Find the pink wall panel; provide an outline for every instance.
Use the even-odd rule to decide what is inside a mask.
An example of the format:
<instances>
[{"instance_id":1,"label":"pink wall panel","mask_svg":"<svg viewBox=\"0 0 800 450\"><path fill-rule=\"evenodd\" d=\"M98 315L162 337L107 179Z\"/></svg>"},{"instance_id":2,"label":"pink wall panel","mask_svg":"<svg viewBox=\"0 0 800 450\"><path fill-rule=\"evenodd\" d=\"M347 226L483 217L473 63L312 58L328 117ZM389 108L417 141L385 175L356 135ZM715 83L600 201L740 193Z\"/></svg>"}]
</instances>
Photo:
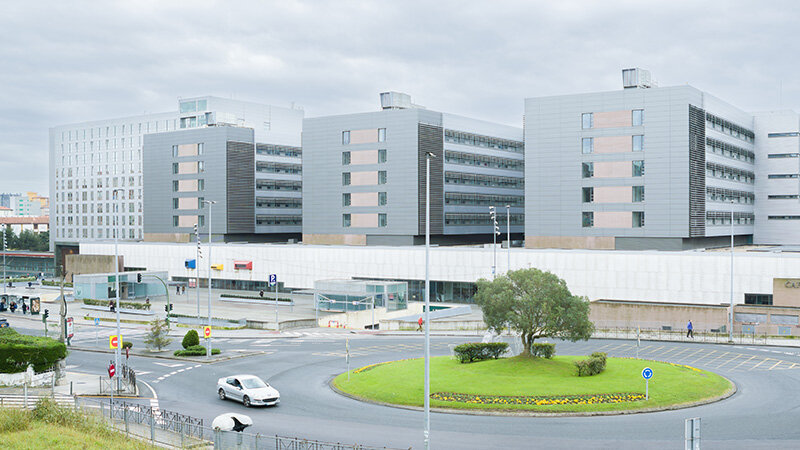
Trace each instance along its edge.
<instances>
[{"instance_id":1,"label":"pink wall panel","mask_svg":"<svg viewBox=\"0 0 800 450\"><path fill-rule=\"evenodd\" d=\"M594 214L594 227L599 228L632 228L632 213L629 211L623 211L619 212L615 211L596 211Z\"/></svg>"},{"instance_id":2,"label":"pink wall panel","mask_svg":"<svg viewBox=\"0 0 800 450\"><path fill-rule=\"evenodd\" d=\"M188 209L198 209L198 198L196 197L191 198L187 197L188 198L178 198L178 208L183 210Z\"/></svg>"},{"instance_id":3,"label":"pink wall panel","mask_svg":"<svg viewBox=\"0 0 800 450\"><path fill-rule=\"evenodd\" d=\"M632 125L632 114L631 110L624 110L620 111L596 112L593 115L594 128L628 127Z\"/></svg>"},{"instance_id":4,"label":"pink wall panel","mask_svg":"<svg viewBox=\"0 0 800 450\"><path fill-rule=\"evenodd\" d=\"M612 186L610 187L594 187L594 203L628 203L632 202L632 186Z\"/></svg>"},{"instance_id":5,"label":"pink wall panel","mask_svg":"<svg viewBox=\"0 0 800 450\"><path fill-rule=\"evenodd\" d=\"M197 216L192 215L194 216L179 216L179 220L178 225L180 227L192 227L198 222L197 217Z\"/></svg>"},{"instance_id":6,"label":"pink wall panel","mask_svg":"<svg viewBox=\"0 0 800 450\"><path fill-rule=\"evenodd\" d=\"M178 180L178 192L193 192L198 190L198 180Z\"/></svg>"},{"instance_id":7,"label":"pink wall panel","mask_svg":"<svg viewBox=\"0 0 800 450\"><path fill-rule=\"evenodd\" d=\"M622 161L618 162L594 162L594 177L601 178L607 178L611 177L615 178L620 177L628 177L632 176L632 163L629 161Z\"/></svg>"},{"instance_id":8,"label":"pink wall panel","mask_svg":"<svg viewBox=\"0 0 800 450\"><path fill-rule=\"evenodd\" d=\"M186 162L178 163L178 174L193 174L198 172L198 164L195 160L194 162Z\"/></svg>"},{"instance_id":9,"label":"pink wall panel","mask_svg":"<svg viewBox=\"0 0 800 450\"><path fill-rule=\"evenodd\" d=\"M378 185L378 171L366 171L364 172L351 172L351 185L357 186L360 185Z\"/></svg>"},{"instance_id":10,"label":"pink wall panel","mask_svg":"<svg viewBox=\"0 0 800 450\"><path fill-rule=\"evenodd\" d=\"M354 144L373 143L378 142L378 132L377 127L376 129L354 130L350 130L350 143Z\"/></svg>"},{"instance_id":11,"label":"pink wall panel","mask_svg":"<svg viewBox=\"0 0 800 450\"><path fill-rule=\"evenodd\" d=\"M198 153L198 144L184 144L178 146L178 157L191 156L196 156Z\"/></svg>"},{"instance_id":12,"label":"pink wall panel","mask_svg":"<svg viewBox=\"0 0 800 450\"><path fill-rule=\"evenodd\" d=\"M368 227L371 228L378 227L378 216L377 212L372 214L351 214L351 227L360 227L364 228Z\"/></svg>"},{"instance_id":13,"label":"pink wall panel","mask_svg":"<svg viewBox=\"0 0 800 450\"><path fill-rule=\"evenodd\" d=\"M620 136L594 137L593 148L594 153L613 153L632 152L632 136L628 135L629 136Z\"/></svg>"},{"instance_id":14,"label":"pink wall panel","mask_svg":"<svg viewBox=\"0 0 800 450\"><path fill-rule=\"evenodd\" d=\"M350 165L368 164L378 164L378 150L367 150L365 151L352 151L351 154Z\"/></svg>"},{"instance_id":15,"label":"pink wall panel","mask_svg":"<svg viewBox=\"0 0 800 450\"><path fill-rule=\"evenodd\" d=\"M367 193L351 193L351 206L378 206L378 192L369 192Z\"/></svg>"}]
</instances>

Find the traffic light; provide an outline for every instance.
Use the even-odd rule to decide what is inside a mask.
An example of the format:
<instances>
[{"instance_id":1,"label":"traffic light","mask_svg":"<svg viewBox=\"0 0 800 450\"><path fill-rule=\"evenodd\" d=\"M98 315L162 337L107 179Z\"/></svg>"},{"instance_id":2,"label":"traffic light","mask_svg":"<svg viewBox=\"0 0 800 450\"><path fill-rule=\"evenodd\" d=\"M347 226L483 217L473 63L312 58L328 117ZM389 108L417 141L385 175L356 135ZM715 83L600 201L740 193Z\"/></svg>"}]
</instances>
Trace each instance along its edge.
<instances>
[{"instance_id":1,"label":"traffic light","mask_svg":"<svg viewBox=\"0 0 800 450\"><path fill-rule=\"evenodd\" d=\"M49 316L49 309L45 309L44 311L43 318L44 319L46 320Z\"/></svg>"},{"instance_id":2,"label":"traffic light","mask_svg":"<svg viewBox=\"0 0 800 450\"><path fill-rule=\"evenodd\" d=\"M137 283L141 283L142 281L142 275L141 273L137 273Z\"/></svg>"},{"instance_id":3,"label":"traffic light","mask_svg":"<svg viewBox=\"0 0 800 450\"><path fill-rule=\"evenodd\" d=\"M173 306L172 304L168 304L164 306L165 312L169 313L169 312L173 310Z\"/></svg>"},{"instance_id":4,"label":"traffic light","mask_svg":"<svg viewBox=\"0 0 800 450\"><path fill-rule=\"evenodd\" d=\"M492 220L494 233L497 235L500 235L500 231L497 219L495 208L494 206L489 206L489 210L491 219Z\"/></svg>"}]
</instances>

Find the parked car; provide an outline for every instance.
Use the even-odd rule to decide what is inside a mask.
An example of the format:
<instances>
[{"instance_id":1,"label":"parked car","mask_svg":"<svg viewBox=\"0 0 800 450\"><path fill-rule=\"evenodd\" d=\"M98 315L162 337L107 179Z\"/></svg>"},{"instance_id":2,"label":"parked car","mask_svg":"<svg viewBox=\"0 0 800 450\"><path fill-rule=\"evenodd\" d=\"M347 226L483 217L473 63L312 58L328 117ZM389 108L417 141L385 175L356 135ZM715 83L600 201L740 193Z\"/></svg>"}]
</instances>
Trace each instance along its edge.
<instances>
[{"instance_id":1,"label":"parked car","mask_svg":"<svg viewBox=\"0 0 800 450\"><path fill-rule=\"evenodd\" d=\"M253 375L235 375L218 379L217 390L220 400L230 399L240 401L247 407L254 405L263 405L272 406L280 403L280 395L278 391L262 380L258 377Z\"/></svg>"}]
</instances>

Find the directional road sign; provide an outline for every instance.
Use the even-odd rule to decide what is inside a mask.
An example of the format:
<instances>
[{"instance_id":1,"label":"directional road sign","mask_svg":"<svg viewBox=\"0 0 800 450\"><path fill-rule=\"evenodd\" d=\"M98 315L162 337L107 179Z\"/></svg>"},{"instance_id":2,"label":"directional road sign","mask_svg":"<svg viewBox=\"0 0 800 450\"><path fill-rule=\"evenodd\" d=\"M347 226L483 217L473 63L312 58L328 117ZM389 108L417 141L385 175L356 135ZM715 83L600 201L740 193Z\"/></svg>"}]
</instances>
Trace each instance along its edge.
<instances>
[{"instance_id":1,"label":"directional road sign","mask_svg":"<svg viewBox=\"0 0 800 450\"><path fill-rule=\"evenodd\" d=\"M653 376L653 371L651 368L647 367L642 370L642 377L646 380L648 380L652 378Z\"/></svg>"}]
</instances>

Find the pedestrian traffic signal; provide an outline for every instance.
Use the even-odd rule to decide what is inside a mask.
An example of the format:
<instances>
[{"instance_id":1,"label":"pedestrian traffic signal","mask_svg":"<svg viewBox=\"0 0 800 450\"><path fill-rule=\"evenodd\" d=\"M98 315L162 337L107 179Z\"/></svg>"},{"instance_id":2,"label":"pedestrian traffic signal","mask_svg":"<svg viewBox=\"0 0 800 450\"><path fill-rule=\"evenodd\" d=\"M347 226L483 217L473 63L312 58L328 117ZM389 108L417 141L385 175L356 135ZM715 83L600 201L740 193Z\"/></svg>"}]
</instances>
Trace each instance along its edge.
<instances>
[{"instance_id":1,"label":"pedestrian traffic signal","mask_svg":"<svg viewBox=\"0 0 800 450\"><path fill-rule=\"evenodd\" d=\"M137 273L137 283L141 283L142 281L142 275L141 273Z\"/></svg>"},{"instance_id":2,"label":"pedestrian traffic signal","mask_svg":"<svg viewBox=\"0 0 800 450\"><path fill-rule=\"evenodd\" d=\"M169 312L173 310L173 306L175 305L169 304L168 304L164 306L165 312L169 313Z\"/></svg>"}]
</instances>

